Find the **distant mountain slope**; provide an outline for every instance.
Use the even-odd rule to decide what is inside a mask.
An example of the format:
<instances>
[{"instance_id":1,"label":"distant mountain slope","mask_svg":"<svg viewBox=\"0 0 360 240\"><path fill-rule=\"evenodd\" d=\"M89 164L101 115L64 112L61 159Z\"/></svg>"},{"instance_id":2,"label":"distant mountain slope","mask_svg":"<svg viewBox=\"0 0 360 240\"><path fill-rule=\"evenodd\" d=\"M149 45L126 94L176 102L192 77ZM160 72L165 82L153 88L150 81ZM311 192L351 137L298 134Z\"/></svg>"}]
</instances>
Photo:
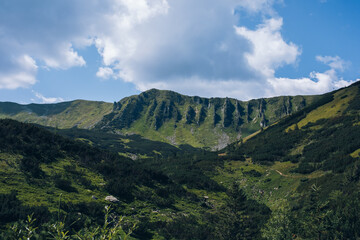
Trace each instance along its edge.
<instances>
[{"instance_id":1,"label":"distant mountain slope","mask_svg":"<svg viewBox=\"0 0 360 240\"><path fill-rule=\"evenodd\" d=\"M265 129L246 141L240 141L230 145L221 152L228 159L246 159L245 163L237 164L237 170L234 164L230 165L226 164L230 169L235 169L242 177L244 172L259 171L253 190L262 192L252 192L257 198L267 196L269 205L286 196L297 196L301 199L303 194L308 194L312 185L316 185L321 198L326 199L335 191L349 191L359 192L360 167L360 81L348 87L324 95L315 103L281 120L277 123ZM219 179L223 181L223 174L219 174ZM246 185L252 185L249 181Z\"/></svg>"},{"instance_id":2,"label":"distant mountain slope","mask_svg":"<svg viewBox=\"0 0 360 240\"><path fill-rule=\"evenodd\" d=\"M354 160L353 156L358 157L356 153L360 151L360 83L356 83L349 87L341 89L337 91L323 95L319 101L300 111L284 119L242 144L240 143L229 146L229 149L238 149L234 152L247 156L251 156L253 161L261 163L280 161L289 161L299 163L298 169L293 171L304 173L309 173L313 171L318 170L341 172Z\"/></svg>"},{"instance_id":3,"label":"distant mountain slope","mask_svg":"<svg viewBox=\"0 0 360 240\"><path fill-rule=\"evenodd\" d=\"M195 96L192 97L179 94L175 92L152 89L135 96L127 97L114 104L114 110L103 118L96 126L96 128L108 131L126 133L134 133L139 134L153 140L158 140L168 142L174 144L189 144L196 147L209 147L213 149L220 149L232 142L249 135L263 127L273 123L281 118L299 110L308 105L318 98L317 96L311 96L279 97L253 100L245 102L229 98L203 98Z\"/></svg>"},{"instance_id":4,"label":"distant mountain slope","mask_svg":"<svg viewBox=\"0 0 360 240\"><path fill-rule=\"evenodd\" d=\"M103 102L87 101L79 100L69 102L65 102L54 104L32 104L24 105L8 102L0 102L0 118L9 118L24 122L35 123L46 126L56 127L63 129L75 127L87 129L93 128L94 125L102 119L104 115L109 114L112 110L112 104Z\"/></svg>"},{"instance_id":5,"label":"distant mountain slope","mask_svg":"<svg viewBox=\"0 0 360 240\"><path fill-rule=\"evenodd\" d=\"M0 102L0 118L9 118L24 122L35 123L62 129L77 127L83 129L96 129L119 134L137 134L151 140L167 142L174 145L187 144L197 147L207 147L213 150L220 149L235 141L245 137L277 121L281 118L299 110L311 104L319 96L288 96L253 100L245 102L227 98L206 98L185 96L175 92L152 89L135 96L127 97L113 104L109 103L79 100L54 104L36 104L22 105L14 103Z\"/></svg>"}]
</instances>

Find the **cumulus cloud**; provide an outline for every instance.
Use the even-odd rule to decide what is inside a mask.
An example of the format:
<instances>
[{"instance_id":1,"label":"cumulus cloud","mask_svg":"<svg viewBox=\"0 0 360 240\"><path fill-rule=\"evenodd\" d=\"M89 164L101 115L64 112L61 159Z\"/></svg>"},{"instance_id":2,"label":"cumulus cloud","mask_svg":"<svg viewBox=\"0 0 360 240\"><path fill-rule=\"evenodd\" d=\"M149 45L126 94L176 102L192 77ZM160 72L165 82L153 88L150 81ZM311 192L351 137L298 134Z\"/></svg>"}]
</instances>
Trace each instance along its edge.
<instances>
[{"instance_id":1,"label":"cumulus cloud","mask_svg":"<svg viewBox=\"0 0 360 240\"><path fill-rule=\"evenodd\" d=\"M45 63L46 67L65 70L71 67L80 66L84 66L86 63L82 56L79 56L77 52L72 48L70 44L67 44L69 45L62 48L61 46L58 54L54 55L47 54L47 55L42 56L42 59Z\"/></svg>"},{"instance_id":2,"label":"cumulus cloud","mask_svg":"<svg viewBox=\"0 0 360 240\"><path fill-rule=\"evenodd\" d=\"M338 71L343 71L349 63L343 60L339 56L334 57L328 56L323 57L318 55L315 59L329 66L331 68L323 72L311 72L308 77L298 79L282 78L269 78L267 83L271 84L267 90L269 95L303 95L320 94L340 88L348 86L357 81L346 81L343 79L338 77Z\"/></svg>"},{"instance_id":3,"label":"cumulus cloud","mask_svg":"<svg viewBox=\"0 0 360 240\"><path fill-rule=\"evenodd\" d=\"M40 103L45 103L47 104L51 103L55 103L64 101L64 99L60 97L45 97L41 94L37 92L33 91L32 91L36 97L37 98L42 102Z\"/></svg>"},{"instance_id":4,"label":"cumulus cloud","mask_svg":"<svg viewBox=\"0 0 360 240\"><path fill-rule=\"evenodd\" d=\"M96 74L97 77L104 79L108 79L114 75L114 73L112 69L108 67L100 67L97 73Z\"/></svg>"},{"instance_id":5,"label":"cumulus cloud","mask_svg":"<svg viewBox=\"0 0 360 240\"><path fill-rule=\"evenodd\" d=\"M317 92L317 86L327 86L321 75L295 80L275 77L276 70L284 65L296 63L302 51L296 44L284 40L281 31L283 20L273 9L273 5L281 0L153 0L93 0L31 1L14 1L0 2L0 88L14 89L20 87L26 87L36 83L36 75L38 67L63 70L73 67L80 67L86 65L86 61L77 51L94 45L102 58L102 65L95 75L101 79L116 78L133 83L140 91L154 87L179 91L183 93L207 96L228 96L245 99L274 94L285 91L293 92L297 90L311 93L311 86L315 85L312 92ZM253 30L241 25L241 11L262 15L263 22ZM343 69L346 64L337 59L319 56L318 60L327 64L335 71ZM291 90L290 85L295 83L308 85L308 87L295 87ZM331 72L322 73L333 78Z\"/></svg>"},{"instance_id":6,"label":"cumulus cloud","mask_svg":"<svg viewBox=\"0 0 360 240\"><path fill-rule=\"evenodd\" d=\"M75 20L76 16L72 15L77 7L73 2L65 0L56 2L42 1L0 1L0 88L11 89L15 89L21 87L28 87L36 83L37 66L60 69L67 69L74 66L81 66L85 65L85 61L73 48L72 43L76 43L79 38L79 34L83 33L82 27L79 27L83 24Z\"/></svg>"},{"instance_id":7,"label":"cumulus cloud","mask_svg":"<svg viewBox=\"0 0 360 240\"><path fill-rule=\"evenodd\" d=\"M333 57L331 56L316 56L316 60L325 64L329 66L333 69L343 71L346 69L349 64L349 63L345 61L338 56Z\"/></svg>"},{"instance_id":8,"label":"cumulus cloud","mask_svg":"<svg viewBox=\"0 0 360 240\"><path fill-rule=\"evenodd\" d=\"M252 13L256 13L261 12L265 14L268 14L273 15L277 13L273 10L273 6L275 2L284 2L281 0L243 0L238 2L238 6L243 8L247 10L248 12Z\"/></svg>"},{"instance_id":9,"label":"cumulus cloud","mask_svg":"<svg viewBox=\"0 0 360 240\"><path fill-rule=\"evenodd\" d=\"M22 8L18 7L19 2L0 3L0 49L4 52L3 59L7 59L10 55L14 54L31 56L39 66L48 68L65 69L76 66L84 66L87 61L75 50L94 44L102 57L103 65L96 74L99 78L118 77L125 81L134 83L139 90L146 90L142 86L163 84L174 90L177 82L187 79L197 79L210 82L219 81L250 81L254 79L262 79L257 71L249 66L248 62L244 55L251 47L249 41L236 34L233 26L237 24L238 18L234 13L234 9L240 4L243 8L253 12L262 11L270 6L273 1L267 0L248 1L226 0L222 1L212 0L184 1L166 0L140 0L136 1L126 0L83 0L75 1L65 0L54 3L22 1ZM26 75L36 80L36 72L27 70ZM17 79L13 87L28 86ZM4 67L0 67L0 72L4 73ZM15 66L11 66L15 70L19 69ZM10 86L3 83L3 87ZM26 81L31 84L35 82Z\"/></svg>"},{"instance_id":10,"label":"cumulus cloud","mask_svg":"<svg viewBox=\"0 0 360 240\"><path fill-rule=\"evenodd\" d=\"M244 54L250 66L258 71L262 72L264 76L268 77L272 77L274 74L276 69L286 64L291 64L295 63L297 58L301 52L298 46L292 43L287 43L284 41L280 32L283 22L282 18L272 18L267 20L262 24L258 26L256 30L250 30L244 27L237 27L236 30L237 33L250 41L253 47L252 52Z\"/></svg>"},{"instance_id":11,"label":"cumulus cloud","mask_svg":"<svg viewBox=\"0 0 360 240\"><path fill-rule=\"evenodd\" d=\"M195 1L185 0L183 1L169 1L169 8L166 13L154 17L139 25L135 25L127 35L132 37L129 41L128 51L121 55L117 55L113 61L104 61L108 65L112 64L118 72L120 77L126 81L134 83L141 90L145 90L141 86L162 82L169 86L183 80L194 78L211 81L217 80L222 81L237 79L241 81L248 81L258 76L255 70L250 68L243 54L251 47L247 40L236 35L233 27L237 18L231 11L236 4L232 1L201 0ZM104 56L104 60L109 59L109 57Z\"/></svg>"},{"instance_id":12,"label":"cumulus cloud","mask_svg":"<svg viewBox=\"0 0 360 240\"><path fill-rule=\"evenodd\" d=\"M4 69L0 72L0 89L15 89L21 87L26 87L35 84L36 80L35 75L37 71L38 67L34 59L27 55L15 57L10 57L9 61L4 62L0 61L0 65L2 65Z\"/></svg>"},{"instance_id":13,"label":"cumulus cloud","mask_svg":"<svg viewBox=\"0 0 360 240\"><path fill-rule=\"evenodd\" d=\"M269 79L269 84L273 87L269 89L269 94L274 95L302 95L321 94L327 91L330 91L334 89L334 84L339 82L336 80L338 80L334 70L330 70L323 73L319 73L315 72L311 73L309 77L297 79L281 78L277 78Z\"/></svg>"}]
</instances>

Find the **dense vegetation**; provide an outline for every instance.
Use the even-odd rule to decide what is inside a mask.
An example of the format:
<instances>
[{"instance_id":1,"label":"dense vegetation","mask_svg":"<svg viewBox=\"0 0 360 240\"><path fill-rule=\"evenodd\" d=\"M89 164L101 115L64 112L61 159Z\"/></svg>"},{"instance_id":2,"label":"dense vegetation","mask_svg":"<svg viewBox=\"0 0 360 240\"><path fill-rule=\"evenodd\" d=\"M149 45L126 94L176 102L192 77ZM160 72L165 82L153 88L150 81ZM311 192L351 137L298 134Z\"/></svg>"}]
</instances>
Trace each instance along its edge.
<instances>
[{"instance_id":1,"label":"dense vegetation","mask_svg":"<svg viewBox=\"0 0 360 240\"><path fill-rule=\"evenodd\" d=\"M13 168L18 169L25 178L28 185L32 188L46 188L49 184L62 193L81 194L77 184L91 190L97 189L116 196L120 201L113 204L113 214L119 216L128 215L130 206L136 206L137 210L132 210L130 221L138 222L137 227L132 235L141 239L151 238L155 234L167 238L186 239L191 235L204 236L206 240L212 236L223 234L223 227L218 226L226 217L223 213L224 209L231 209L230 205L235 193L229 192L226 198L226 190L204 173L222 165L222 160L217 158L216 154L198 150L187 152L178 149L172 159L169 154L151 156L135 162L116 153L93 147L82 141L75 141L65 138L33 125L20 123L12 120L0 120L0 151L11 155L2 155L1 160L2 164L12 165L6 157L13 156L21 156L15 162ZM39 238L46 237L49 232L49 222L55 224L63 223L64 231L73 236L87 228L103 225L103 210L105 205L104 201L94 199L89 201L75 203L59 199L51 205L28 207L25 201L20 200L16 191L0 195L0 211L1 224L4 229L15 221L25 219L27 215L33 214L33 218L38 219L32 224L39 229L37 234ZM239 188L242 201L252 203L244 205L240 212L248 219L266 219L270 213L267 207L245 197ZM78 165L102 175L106 184L103 188L94 184L79 171ZM61 173L56 173L45 171L48 165L64 161L69 158L76 161L72 164L64 164ZM210 202L196 191L212 192L222 194L224 198L217 202ZM252 221L242 227L247 230L249 235L257 236L259 232L253 229L252 224L257 221ZM149 211L162 212L163 217L153 218L152 214L145 213ZM5 185L10 181L11 175L3 176L2 180ZM4 236L11 235L12 229L7 229ZM185 205L185 209L179 209L178 204ZM185 228L187 230L181 235L177 234ZM26 198L26 193L22 193L22 199ZM196 157L192 156L198 152L202 152ZM64 216L59 220L59 213ZM234 222L235 226L240 223Z\"/></svg>"},{"instance_id":2,"label":"dense vegetation","mask_svg":"<svg viewBox=\"0 0 360 240\"><path fill-rule=\"evenodd\" d=\"M239 126L250 120L253 113L264 127L250 138L242 139L218 152L212 152L187 145L174 146L163 142L150 140L134 134L122 135L97 130L44 128L11 120L0 120L0 217L1 239L107 239L113 238L150 239L358 239L360 235L360 205L359 201L360 193L360 83L317 97L317 101L295 113L290 98L269 99L249 102L247 107L228 99L212 99L215 109L211 118L213 124L224 127ZM186 104L179 111L177 103L188 101L180 95L164 92L161 100L152 101L148 109L138 102L137 96L113 104L113 115L108 115L105 119L115 118L115 122L110 121L108 127L118 120L127 128L133 128L133 114L141 119L146 108L146 117L154 131L161 131L174 117L185 124L206 124L209 109L201 106L203 99L195 97L191 100L200 105L196 107ZM274 115L289 115L269 126L269 119L263 113L272 110ZM109 202L103 199L111 194L119 201ZM154 93L150 90L143 98L150 99ZM242 116L247 113L251 114L244 118L235 118L236 113ZM255 108L265 110L255 113ZM282 102L277 108L273 108L277 103ZM124 116L128 120L120 121ZM120 113L126 108L128 112Z\"/></svg>"},{"instance_id":3,"label":"dense vegetation","mask_svg":"<svg viewBox=\"0 0 360 240\"><path fill-rule=\"evenodd\" d=\"M350 87L325 95L316 103L284 119L245 142L229 146L226 151L233 154L241 155L247 158L251 158L252 162L266 166L271 169L280 162L291 162L293 167L288 171L288 175L278 172L285 178L293 178L289 181L295 182L298 177L300 181L296 190L288 200L280 203L275 210L263 231L263 236L269 239L357 239L360 235L360 221L356 216L360 210L359 198L360 162L359 152L360 146L359 104L360 98L360 83ZM329 116L328 112L334 113Z\"/></svg>"},{"instance_id":4,"label":"dense vegetation","mask_svg":"<svg viewBox=\"0 0 360 240\"><path fill-rule=\"evenodd\" d=\"M360 94L358 84L350 88L337 93L337 99L341 101L335 104L334 93L329 93L323 96L319 101L308 107L282 120L240 146L236 144L229 146L228 151L238 155L251 156L252 161L262 164L270 164L276 161L289 161L300 164L294 172L305 173L310 173L317 170L330 170L334 172L342 172L351 164L355 161L354 157L350 156L353 152L359 149L360 143L359 135L360 137L359 113L357 108L353 107L354 103L359 101ZM328 118L321 118L311 121L300 127L298 125L307 118L311 112L322 106L327 105L332 108L336 108L336 104L343 106L349 102L350 104L338 111L339 115ZM353 94L352 99L348 94L350 92Z\"/></svg>"}]
</instances>

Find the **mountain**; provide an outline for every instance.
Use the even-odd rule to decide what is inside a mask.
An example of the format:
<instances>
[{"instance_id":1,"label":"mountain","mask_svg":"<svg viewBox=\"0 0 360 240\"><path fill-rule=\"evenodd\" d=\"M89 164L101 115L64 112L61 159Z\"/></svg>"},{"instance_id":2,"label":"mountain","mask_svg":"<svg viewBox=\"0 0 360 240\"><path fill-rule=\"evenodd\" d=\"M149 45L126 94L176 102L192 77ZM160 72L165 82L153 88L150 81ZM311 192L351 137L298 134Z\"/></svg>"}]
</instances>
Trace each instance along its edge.
<instances>
[{"instance_id":1,"label":"mountain","mask_svg":"<svg viewBox=\"0 0 360 240\"><path fill-rule=\"evenodd\" d=\"M180 144L189 144L196 147L209 147L214 150L223 148L230 143L245 137L275 122L281 118L299 110L303 108L315 100L318 96L277 97L273 98L253 100L244 102L229 98L203 98L195 96L193 97L181 95L175 92L152 89L135 96L127 97L118 102L114 103L113 111L109 114L104 116L102 120L94 127L107 131L132 134L133 133L139 134L149 139L162 141L177 145Z\"/></svg>"},{"instance_id":2,"label":"mountain","mask_svg":"<svg viewBox=\"0 0 360 240\"><path fill-rule=\"evenodd\" d=\"M356 136L360 136L360 83L356 83L349 87L323 95L317 102L281 120L264 131L251 138L244 143L236 143L228 147L236 150L237 154L243 154L245 157L251 155L254 162L261 163L271 163L277 161L288 161L299 163L299 167L293 171L301 173L310 173L317 170L342 172L352 161L357 156L360 149L360 139Z\"/></svg>"},{"instance_id":3,"label":"mountain","mask_svg":"<svg viewBox=\"0 0 360 240\"><path fill-rule=\"evenodd\" d=\"M176 147L166 143L149 140L135 134L126 136L112 133L114 126L104 124L105 117L90 130L74 128L70 129L46 128L10 120L0 120L0 239L19 239L13 234L25 232L29 227L20 220L32 213L38 219L39 239L55 235L54 228L59 233L69 232L69 239L78 239L79 234L100 234L107 231L102 208L111 205L112 226L116 226L117 219L125 219L120 230L126 232L134 230L131 226L138 225L131 237L135 239L354 239L360 238L360 137L360 82L348 87L316 97L311 104L276 121L247 138L234 142L218 152L213 152L184 145ZM140 118L121 129L132 129L143 117L131 105L141 94L121 101L129 101L129 108L117 103L111 106L110 113L118 114L127 109L119 118L139 114ZM111 194L120 201L109 203L103 198ZM159 130L174 119L169 119L159 126ZM22 231L13 232L17 225ZM158 98L162 94L155 91Z\"/></svg>"},{"instance_id":4,"label":"mountain","mask_svg":"<svg viewBox=\"0 0 360 240\"><path fill-rule=\"evenodd\" d=\"M358 200L360 195L360 81L350 86L324 95L315 103L283 119L245 141L240 141L230 145L222 151L219 155L229 159L214 179L230 186L236 180L249 195L261 202L265 202L273 211L272 216L263 230L263 235L268 239L357 239L360 235L360 222L356 216L360 213L360 204ZM234 157L244 161L233 161Z\"/></svg>"},{"instance_id":5,"label":"mountain","mask_svg":"<svg viewBox=\"0 0 360 240\"><path fill-rule=\"evenodd\" d=\"M54 104L32 104L24 105L8 102L0 102L0 118L9 118L24 122L35 123L46 126L63 129L75 127L85 129L90 129L106 115L112 111L112 104L103 102L87 101L79 100L69 102L65 102Z\"/></svg>"},{"instance_id":6,"label":"mountain","mask_svg":"<svg viewBox=\"0 0 360 240\"><path fill-rule=\"evenodd\" d=\"M34 123L64 129L76 127L83 129L94 129L120 134L137 134L151 140L166 142L174 145L189 144L195 147L205 147L215 150L223 148L228 144L245 137L277 121L281 118L299 110L310 104L320 96L292 96L258 99L245 102L229 98L206 98L185 96L174 92L153 89L134 96L127 97L113 104L101 102L82 101L80 100L55 104L37 104L21 105L13 103L0 103L0 118L10 118L25 122Z\"/></svg>"}]
</instances>

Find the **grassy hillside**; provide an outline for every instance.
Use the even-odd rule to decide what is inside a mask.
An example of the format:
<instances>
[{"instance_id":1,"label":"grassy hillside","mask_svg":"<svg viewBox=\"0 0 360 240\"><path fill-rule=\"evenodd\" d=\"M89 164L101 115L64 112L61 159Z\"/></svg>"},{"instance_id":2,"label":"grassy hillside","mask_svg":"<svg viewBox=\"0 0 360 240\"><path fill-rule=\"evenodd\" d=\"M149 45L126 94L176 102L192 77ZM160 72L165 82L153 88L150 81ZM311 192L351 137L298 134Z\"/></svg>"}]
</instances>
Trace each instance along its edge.
<instances>
[{"instance_id":1,"label":"grassy hillside","mask_svg":"<svg viewBox=\"0 0 360 240\"><path fill-rule=\"evenodd\" d=\"M218 168L218 174L213 179L228 186L235 181L239 182L248 195L257 200L264 203L273 210L272 216L263 230L263 236L269 239L285 239L296 236L296 239L357 239L360 235L359 229L360 223L355 216L360 213L360 205L358 201L360 194L360 158L359 154L360 142L360 84L357 83L347 88L323 95L319 101L271 126L244 142L240 142L230 145L220 154L230 160L225 161L224 168ZM231 161L235 157L244 161Z\"/></svg>"},{"instance_id":2,"label":"grassy hillside","mask_svg":"<svg viewBox=\"0 0 360 240\"><path fill-rule=\"evenodd\" d=\"M235 187L229 192L203 173L223 164L216 154L203 152L190 159L190 152L178 150L173 157L166 154L158 156L149 154L148 158L135 161L115 153L90 146L89 142L71 140L30 124L21 123L11 120L0 120L0 162L1 166L0 183L0 226L2 239L12 239L16 236L25 236L27 224L20 221L32 213L37 220L34 226L39 228L31 239L56 238L59 229L73 239L77 239L76 234L89 234L104 223L104 206L111 205L111 216L118 218L126 216L121 228L123 233L135 222L137 226L131 237L138 239L188 239L194 237L199 240L226 234L221 226L226 226L227 216L224 211L234 214L235 210L241 213L242 218L247 218L242 228L237 230L248 236L258 236L260 228L270 214L268 208L247 198L239 188ZM120 201L114 203L106 202L104 197L111 194ZM228 205L239 201L235 199L240 199L243 204L234 210ZM15 221L19 221L17 225L13 225ZM21 231L17 233L18 226Z\"/></svg>"},{"instance_id":3,"label":"grassy hillside","mask_svg":"<svg viewBox=\"0 0 360 240\"><path fill-rule=\"evenodd\" d=\"M358 200L360 196L360 82L349 87L317 97L313 103L261 129L255 134L232 144L218 152L211 152L186 145L174 146L166 143L149 140L137 135L123 135L111 133L105 131L125 132L145 124L154 132L171 131L170 122L177 116L184 115L179 109L186 109L187 117L175 123L179 129L195 125L199 128L215 119L210 116L211 106L200 125L191 121L202 116L192 112L189 104L196 99L169 92L155 92L132 97L112 106L113 112L105 117L93 130L48 128L55 133L42 128L9 120L0 120L0 210L0 224L5 236L12 236L10 228L15 220L25 219L26 214L33 212L38 219L39 227L45 231L50 231L45 222L59 221L57 214L61 194L60 214L67 217L65 228L74 240L77 231L90 231L104 223L103 219L104 197L111 194L120 200L112 205L114 217L126 216L127 224L122 223L124 233L135 221L138 227L131 236L138 239L354 239L360 238L360 204ZM231 99L221 99L222 110L217 114L220 118L215 127L229 130L235 126L233 117L230 124L222 118L229 108L236 103ZM142 108L149 99L168 101L160 112L157 107ZM268 104L269 116L276 116L274 105ZM80 212L82 218L74 225L70 224L78 218ZM269 99L257 102L263 107ZM215 99L206 103L213 106Z\"/></svg>"},{"instance_id":4,"label":"grassy hillside","mask_svg":"<svg viewBox=\"0 0 360 240\"><path fill-rule=\"evenodd\" d=\"M86 101L82 100L78 100L74 101L54 104L35 104L23 105L7 102L0 102L0 118L9 118L24 122L35 123L46 126L49 126L62 129L77 127L87 129L93 128L95 124L99 122L103 117L104 115L109 114L112 110L112 104L103 102Z\"/></svg>"},{"instance_id":5,"label":"grassy hillside","mask_svg":"<svg viewBox=\"0 0 360 240\"><path fill-rule=\"evenodd\" d=\"M55 104L35 104L23 105L5 102L0 103L0 118L9 118L24 122L34 123L61 129L77 128L84 129L97 129L118 134L137 134L151 140L165 142L174 145L188 144L194 147L204 147L214 150L223 148L228 144L245 137L275 122L281 118L299 110L312 103L318 96L298 96L292 97L288 96L265 99L260 99L244 102L228 98L205 98L184 96L171 91L162 91L153 89L137 95L125 98L113 104L101 102L85 101L80 100Z\"/></svg>"},{"instance_id":6,"label":"grassy hillside","mask_svg":"<svg viewBox=\"0 0 360 240\"><path fill-rule=\"evenodd\" d=\"M60 135L86 143L92 146L108 150L130 158L134 160L154 158L167 158L182 155L185 151L192 155L202 151L189 145L174 146L170 144L158 141L152 141L136 134L130 135L122 135L95 130L79 129L75 128L69 129L65 129L45 128Z\"/></svg>"},{"instance_id":7,"label":"grassy hillside","mask_svg":"<svg viewBox=\"0 0 360 240\"><path fill-rule=\"evenodd\" d=\"M153 89L134 96L128 97L114 104L114 111L104 117L96 126L96 128L117 133L134 133L139 134L151 140L162 141L173 144L189 144L195 147L207 147L214 150L223 148L230 143L245 137L275 122L281 118L303 108L315 100L317 96L278 97L274 98L253 100L246 102L239 101L235 99L225 98L205 98L185 96L171 91L162 91Z\"/></svg>"}]
</instances>

